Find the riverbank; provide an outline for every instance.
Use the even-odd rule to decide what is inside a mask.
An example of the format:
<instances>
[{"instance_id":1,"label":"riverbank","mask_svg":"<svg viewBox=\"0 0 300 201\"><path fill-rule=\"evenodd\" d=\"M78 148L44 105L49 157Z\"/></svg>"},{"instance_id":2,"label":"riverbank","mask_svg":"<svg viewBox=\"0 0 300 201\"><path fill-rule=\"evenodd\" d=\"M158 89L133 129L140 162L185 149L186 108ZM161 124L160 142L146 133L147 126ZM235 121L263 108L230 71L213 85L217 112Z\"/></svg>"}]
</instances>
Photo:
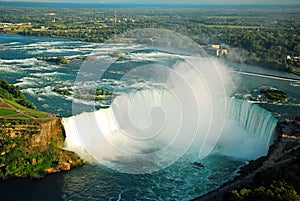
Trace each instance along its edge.
<instances>
[{"instance_id":1,"label":"riverbank","mask_svg":"<svg viewBox=\"0 0 300 201\"><path fill-rule=\"evenodd\" d=\"M146 174L147 178L134 177L130 175L121 175L109 170L98 170L104 168L101 166L94 166L86 171L88 165L78 169L79 175L76 170L57 175L49 176L59 183L63 180L64 185L62 185L52 194L58 194L65 197L58 199L51 199L54 200L84 200L83 199L71 197L70 195L76 195L78 191L82 191L82 195L85 199L92 194L95 198L102 195L106 195L106 201L110 197L117 198L119 193L125 196L133 193L132 189L138 188L138 192L143 192L147 194L147 189L150 189L157 184L165 184L157 186L153 194L157 197L163 194L165 199L172 199L177 200L174 197L170 198L171 194L170 191L177 193L181 199L187 199L187 189L197 188L200 184L211 189L215 188L227 180L227 179L211 187L204 182L208 180L215 182L213 179L220 177L224 179L224 175L228 176L228 173L216 174L216 170L212 171L212 179L208 179L204 176L191 174L193 170L182 172L188 163L184 163L178 166L175 166L169 174L165 171L161 172L163 178L150 178ZM67 100L71 102L69 98L53 92L52 89L57 85L62 88L71 88L68 81L75 79L67 76L72 75L69 70L75 67L71 64L66 69L66 67L43 61L36 61L35 57L44 55L49 49L58 50L62 52L68 51L69 47L65 47L66 41L59 47L54 38L54 42L49 42L49 38L23 37L18 35L17 39L13 38L17 36L7 36L12 41L22 41L17 44L11 44L13 53L12 55L18 55L13 51L17 46L20 49L29 45L35 47L29 50L35 54L27 55L23 58L31 58L29 59L22 59L18 60L19 64L13 64L8 60L2 61L7 63L7 68L11 71L3 73L4 77L9 77L11 81L22 87L23 92L42 110L51 112L63 116L72 116L70 111L71 105L66 104ZM255 76L241 76L243 81L249 78L256 78L251 82L247 82L247 87L251 89L257 88L253 86L248 87L250 83L254 83L260 86L260 78ZM298 95L293 95L293 89L297 94L297 89L288 82L287 87L282 90L288 92L290 97L298 97ZM46 182L42 187L35 184L36 188L49 190L50 184ZM220 163L220 170L226 169L232 165L224 166L224 163ZM279 86L284 87L284 83L280 81L277 86L272 84L267 85L278 87ZM195 190L191 198L203 193ZM181 174L183 183L173 182L178 179ZM2 189L3 193L9 188L14 189L14 185ZM35 200L45 200L39 197L35 194ZM279 105L281 111L285 111L284 106ZM292 114L298 109L294 109L288 114ZM74 183L74 176L79 183ZM72 43L72 49L77 47ZM27 41L24 46L22 40ZM88 191L95 188L94 192ZM117 83L122 86L125 83ZM77 51L72 54L79 54ZM206 165L208 170L210 165ZM21 200L19 199L9 199L12 200ZM30 41L31 39L39 41ZM47 67L47 71L46 69L40 67ZM85 183L82 181L85 177ZM104 182L99 184L100 180ZM82 46L81 42L78 46ZM35 50L43 50L39 52ZM11 68L12 64L15 68ZM232 172L236 171L236 167ZM147 58L150 55L146 54ZM32 69L39 69L34 71ZM170 185L166 187L163 185ZM138 197L141 197L139 193Z\"/></svg>"},{"instance_id":2,"label":"riverbank","mask_svg":"<svg viewBox=\"0 0 300 201\"><path fill-rule=\"evenodd\" d=\"M34 4L37 9L33 9L28 2L25 5L19 2L0 6L0 16L2 20L0 23L0 32L7 33L21 34L27 36L44 36L60 38L69 38L83 41L101 43L106 41L117 35L134 30L146 28L161 29L168 29L187 36L203 47L210 49L212 55L220 57L225 57L229 60L254 65L262 66L266 68L285 71L300 75L299 49L300 47L297 42L299 41L299 8L282 5L280 7L259 6L255 6L255 14L253 11L253 7L249 6L242 8L236 5L231 5L234 9L222 7L216 5L212 6L208 9L204 7L196 9L189 7L180 7L169 5L167 9L165 4L151 8L143 4L139 9L134 9L123 4L116 4L117 8L104 8L105 4L100 4L95 7L83 8L81 4L64 4L54 10L48 3ZM144 43L148 41L161 43L164 39L160 37L147 38L139 37ZM295 19L291 25L290 19ZM24 16L23 13L31 13Z\"/></svg>"},{"instance_id":3,"label":"riverbank","mask_svg":"<svg viewBox=\"0 0 300 201\"><path fill-rule=\"evenodd\" d=\"M84 161L74 153L70 151L64 150L65 131L61 122L61 118L55 116L55 115L29 108L19 104L15 101L19 96L23 97L22 93L19 88L2 81L7 85L0 87L0 145L0 178L5 179L17 177L28 178L40 178L47 174L68 170L74 167L79 166L84 164ZM24 103L28 104L27 99Z\"/></svg>"},{"instance_id":4,"label":"riverbank","mask_svg":"<svg viewBox=\"0 0 300 201\"><path fill-rule=\"evenodd\" d=\"M246 171L242 174L237 176L232 180L227 182L217 189L208 193L197 198L193 199L193 201L213 201L231 200L227 197L231 197L234 200L232 193L237 193L239 190L252 187L257 179L258 175L264 175L268 171L275 171L273 180L276 180L275 176L275 172L283 167L287 165L292 165L299 160L300 150L300 145L299 128L300 122L298 117L294 120L287 120L283 122L278 123L277 130L280 135L278 139L270 149L268 154L262 162L261 157L255 161L260 164L255 169L250 171ZM292 127L288 122L294 122ZM289 131L288 133L285 131Z\"/></svg>"}]
</instances>

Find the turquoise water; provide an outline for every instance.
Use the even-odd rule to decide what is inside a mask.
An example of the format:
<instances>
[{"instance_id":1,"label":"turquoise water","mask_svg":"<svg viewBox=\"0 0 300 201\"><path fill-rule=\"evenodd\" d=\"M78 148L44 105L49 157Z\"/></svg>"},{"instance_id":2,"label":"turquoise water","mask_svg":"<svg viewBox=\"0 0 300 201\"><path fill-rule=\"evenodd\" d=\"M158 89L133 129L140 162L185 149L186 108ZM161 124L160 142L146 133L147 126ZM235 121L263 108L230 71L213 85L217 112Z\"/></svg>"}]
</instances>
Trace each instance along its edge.
<instances>
[{"instance_id":1,"label":"turquoise water","mask_svg":"<svg viewBox=\"0 0 300 201\"><path fill-rule=\"evenodd\" d=\"M216 155L202 162L208 168L195 168L189 165L189 159L182 159L169 168L152 174L138 175L125 174L119 173L98 165L87 165L83 167L77 168L69 172L48 176L41 180L34 181L28 180L12 180L0 183L1 189L1 200L19 200L17 201L27 200L38 201L43 200L47 201L58 200L100 200L98 201L106 200L188 200L216 188L225 181L233 177L237 166L243 163L226 157Z\"/></svg>"},{"instance_id":2,"label":"turquoise water","mask_svg":"<svg viewBox=\"0 0 300 201\"><path fill-rule=\"evenodd\" d=\"M106 200L189 200L217 188L229 179L233 178L239 166L246 162L233 157L213 154L203 160L204 168L195 168L189 164L197 159L195 153L186 155L169 167L160 171L149 174L135 175L120 173L97 164L92 164L77 168L71 171L48 176L42 180L11 180L0 183L1 200ZM0 34L0 77L20 86L28 99L36 104L38 109L53 113L60 116L67 117L72 116L72 101L83 107L90 105L97 109L109 107L110 101L94 102L89 102L56 94L52 89L57 86L62 88L73 89L77 73L81 66L83 57L88 56L101 45L61 39L30 37L15 35L6 35ZM129 61L119 60L115 62L102 80L90 85L109 89L113 89L117 95L133 88L138 88L145 85L144 81L137 79L129 83L120 79L126 72L124 68L130 70L136 66L154 63L164 65L171 65L178 61L176 57L160 52L134 51L136 47L117 45L100 48L104 56L108 52L121 50L131 52ZM299 110L299 87L290 82L281 80L265 79L253 76L242 76L243 81L237 91L247 93L261 85L271 85L286 91L291 97L287 105L267 105L267 107L273 108L278 116L293 114ZM71 61L69 65L63 66L36 59L42 56L65 56ZM232 66L233 70L244 66Z\"/></svg>"}]
</instances>

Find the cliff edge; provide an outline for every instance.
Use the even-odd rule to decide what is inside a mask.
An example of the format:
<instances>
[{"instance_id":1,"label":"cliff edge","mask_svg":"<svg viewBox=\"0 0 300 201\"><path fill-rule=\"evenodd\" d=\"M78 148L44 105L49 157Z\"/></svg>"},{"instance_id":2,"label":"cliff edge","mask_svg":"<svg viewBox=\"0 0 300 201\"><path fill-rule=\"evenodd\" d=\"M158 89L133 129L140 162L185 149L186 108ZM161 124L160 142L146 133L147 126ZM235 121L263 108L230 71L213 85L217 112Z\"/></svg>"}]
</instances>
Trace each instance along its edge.
<instances>
[{"instance_id":1,"label":"cliff edge","mask_svg":"<svg viewBox=\"0 0 300 201\"><path fill-rule=\"evenodd\" d=\"M4 179L14 177L32 177L39 178L48 173L53 173L65 170L69 170L73 167L78 166L83 164L83 161L74 153L63 149L64 139L65 139L64 130L60 118L56 117L42 120L38 119L10 119L0 118L0 177Z\"/></svg>"},{"instance_id":2,"label":"cliff edge","mask_svg":"<svg viewBox=\"0 0 300 201\"><path fill-rule=\"evenodd\" d=\"M65 132L60 118L54 115L37 110L33 104L27 101L18 87L8 84L6 81L0 80L0 178L5 179L15 177L26 177L39 178L49 173L53 173L65 170L69 170L73 167L85 164L79 156L72 152L63 149L65 137Z\"/></svg>"}]
</instances>

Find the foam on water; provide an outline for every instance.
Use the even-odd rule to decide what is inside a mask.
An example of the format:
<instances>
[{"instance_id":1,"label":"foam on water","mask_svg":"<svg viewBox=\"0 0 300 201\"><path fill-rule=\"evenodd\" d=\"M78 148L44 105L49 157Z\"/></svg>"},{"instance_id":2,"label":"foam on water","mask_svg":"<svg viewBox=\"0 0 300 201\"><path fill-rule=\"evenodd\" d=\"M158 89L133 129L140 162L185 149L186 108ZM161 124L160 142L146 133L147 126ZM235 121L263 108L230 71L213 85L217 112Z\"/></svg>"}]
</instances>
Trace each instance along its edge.
<instances>
[{"instance_id":1,"label":"foam on water","mask_svg":"<svg viewBox=\"0 0 300 201\"><path fill-rule=\"evenodd\" d=\"M224 131L213 155L209 156L200 161L206 166L202 169L196 169L189 164L200 159L197 152L188 153L171 166L158 172L142 175L121 174L97 164L87 165L64 174L54 175L40 182L34 181L35 186L29 189L44 188L49 190L48 186L57 186L57 191L53 192L51 199L55 200L57 195L62 196L61 200L116 200L120 199L125 200L173 200L192 199L198 196L218 187L233 177L238 166L244 164L241 160L254 157L259 153L264 154L267 146L267 140L266 136L248 132L253 128L248 126L241 119L248 119L239 112L230 114L231 118L227 117L227 122L224 127ZM85 121L92 120L91 125L88 121L81 133L91 133L98 129L90 129L90 125L100 127L110 141L118 143L127 150L133 152L151 152L153 147L158 149L164 146L166 141L162 138L154 147L152 143L140 144L131 143L121 132L113 136L116 127L123 124L115 124L115 118L121 110L117 107L128 95L121 92L127 93L136 89L147 90L139 94L135 93L135 103L156 101L164 99L152 98L159 94L158 90L167 89L159 85L145 80L144 85L151 86L147 88L140 82L133 85L129 84L123 80L105 79L100 81L88 83L85 87L96 87L111 86L119 97L110 108L83 114L63 119L67 133L67 143L74 149L81 148L83 143L73 138L79 137L73 134L80 131L74 125L76 119ZM15 82L19 82L24 93L38 106L58 115L71 116L72 110L67 111L72 105L65 105L73 100L83 105L93 105L93 107L102 103L81 100L63 96L52 91L53 87L70 88L74 91L74 78L68 77L61 77L61 73L69 73L74 66L60 66L41 61L27 62L31 67L26 69L21 66L27 63L19 60L16 64L8 63L0 67L1 72ZM54 44L61 49L67 49L74 48L78 51L77 42L71 43L64 41L53 43L56 39L42 39L47 41L43 43L34 42L28 50L32 51L36 50L43 54L46 49ZM233 111L248 111L249 117L253 122L256 113L268 116L266 112L245 103L234 100L229 100ZM108 52L121 50L127 52L133 51L141 46L131 47L120 44L112 50L112 46L107 45L104 49L98 52L99 58L106 56ZM115 154L107 154L105 159L113 166L119 166L123 158ZM139 61L139 56L147 58L147 56L164 58L163 54L159 55L152 53L133 53L132 61ZM29 37L25 37L23 43L11 44L9 48L16 50L23 49ZM149 115L145 115L139 119L135 122L140 124L149 122ZM34 193L35 200L43 200L45 195L43 191ZM258 126L262 130L266 129L268 124L272 122L272 118L265 118L269 120ZM83 52L70 52L66 56L70 58L76 57ZM46 72L50 74L50 79L41 76ZM7 190L14 189L16 185L10 185ZM134 115L141 116L140 109ZM30 73L34 73L36 77L31 78ZM117 61L116 63L125 63L128 61ZM32 194L28 192L28 197L32 199ZM85 46L89 44L81 43L86 51ZM78 153L84 153L84 150L79 150ZM27 181L22 187L29 185ZM55 181L52 185L48 180ZM55 71L60 74L51 74ZM29 78L20 79L20 76ZM253 145L259 149L254 150ZM87 157L86 152L82 157ZM85 86L83 82L78 84ZM42 86L35 83L42 83Z\"/></svg>"},{"instance_id":2,"label":"foam on water","mask_svg":"<svg viewBox=\"0 0 300 201\"><path fill-rule=\"evenodd\" d=\"M275 138L275 128L277 124L277 119L268 111L250 102L234 98L231 98L228 102L228 110L224 130L220 140L216 148L216 152L229 156L246 160L251 160L267 154L269 147L273 142Z\"/></svg>"},{"instance_id":3,"label":"foam on water","mask_svg":"<svg viewBox=\"0 0 300 201\"><path fill-rule=\"evenodd\" d=\"M228 109L226 114L226 95L216 80L212 80L210 76L215 76L215 72L211 71L210 61L192 58L191 62L196 66L193 70L187 68L186 63L179 62L174 67L175 71L168 72L166 85L140 76L141 82L135 82L134 76L122 81L127 84L131 85L130 79L135 85L135 92L127 92L117 97L113 102L110 108L92 112L88 112L64 119L63 123L68 128L76 126L70 130L66 129L66 147L72 150L74 146L86 150L98 161L110 167L121 171L124 166L128 167L127 171L131 173L138 171L136 166L148 164L147 168L142 170L148 172L174 162L175 158L187 152L197 152L200 159L204 158L217 146L216 152L244 160L254 159L267 153L276 123L272 115L265 110L249 103L229 100ZM231 82L226 79L226 68L219 65L224 86L231 86ZM195 68L201 63L201 75L203 79L197 79L198 74ZM140 155L146 153L151 153L151 161ZM76 138L75 143L67 137L76 132L70 139ZM166 72L158 70L158 75L162 75ZM251 149L255 145L257 149ZM69 121L73 122L71 127ZM244 146L240 147L242 142Z\"/></svg>"},{"instance_id":4,"label":"foam on water","mask_svg":"<svg viewBox=\"0 0 300 201\"><path fill-rule=\"evenodd\" d=\"M33 58L29 58L25 59L0 59L0 64L3 64L1 63L6 64L25 64L29 65L28 64L32 65L33 63L38 61L37 59Z\"/></svg>"}]
</instances>

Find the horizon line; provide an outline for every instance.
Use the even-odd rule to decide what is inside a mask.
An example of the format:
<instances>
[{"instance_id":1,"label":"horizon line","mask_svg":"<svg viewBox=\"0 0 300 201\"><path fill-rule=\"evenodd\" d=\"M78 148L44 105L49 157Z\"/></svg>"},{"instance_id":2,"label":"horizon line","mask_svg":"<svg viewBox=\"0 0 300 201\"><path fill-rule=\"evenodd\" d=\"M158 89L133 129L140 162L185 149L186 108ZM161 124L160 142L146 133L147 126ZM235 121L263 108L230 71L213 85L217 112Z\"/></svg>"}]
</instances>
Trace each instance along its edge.
<instances>
[{"instance_id":1,"label":"horizon line","mask_svg":"<svg viewBox=\"0 0 300 201\"><path fill-rule=\"evenodd\" d=\"M169 6L176 5L185 5L212 6L300 6L300 3L263 3L261 4L253 3L247 2L249 3L178 3L174 2L164 3L157 2L153 3L149 2L97 2L93 1L87 2L67 1L51 0L37 1L31 0L33 1L23 0L25 1L19 0L15 0L17 1L11 0L0 0L0 4L1 2L12 3L46 3L44 4L51 3L56 3L77 4L107 4L123 5L127 4L132 5L167 5L165 6L171 5Z\"/></svg>"}]
</instances>

